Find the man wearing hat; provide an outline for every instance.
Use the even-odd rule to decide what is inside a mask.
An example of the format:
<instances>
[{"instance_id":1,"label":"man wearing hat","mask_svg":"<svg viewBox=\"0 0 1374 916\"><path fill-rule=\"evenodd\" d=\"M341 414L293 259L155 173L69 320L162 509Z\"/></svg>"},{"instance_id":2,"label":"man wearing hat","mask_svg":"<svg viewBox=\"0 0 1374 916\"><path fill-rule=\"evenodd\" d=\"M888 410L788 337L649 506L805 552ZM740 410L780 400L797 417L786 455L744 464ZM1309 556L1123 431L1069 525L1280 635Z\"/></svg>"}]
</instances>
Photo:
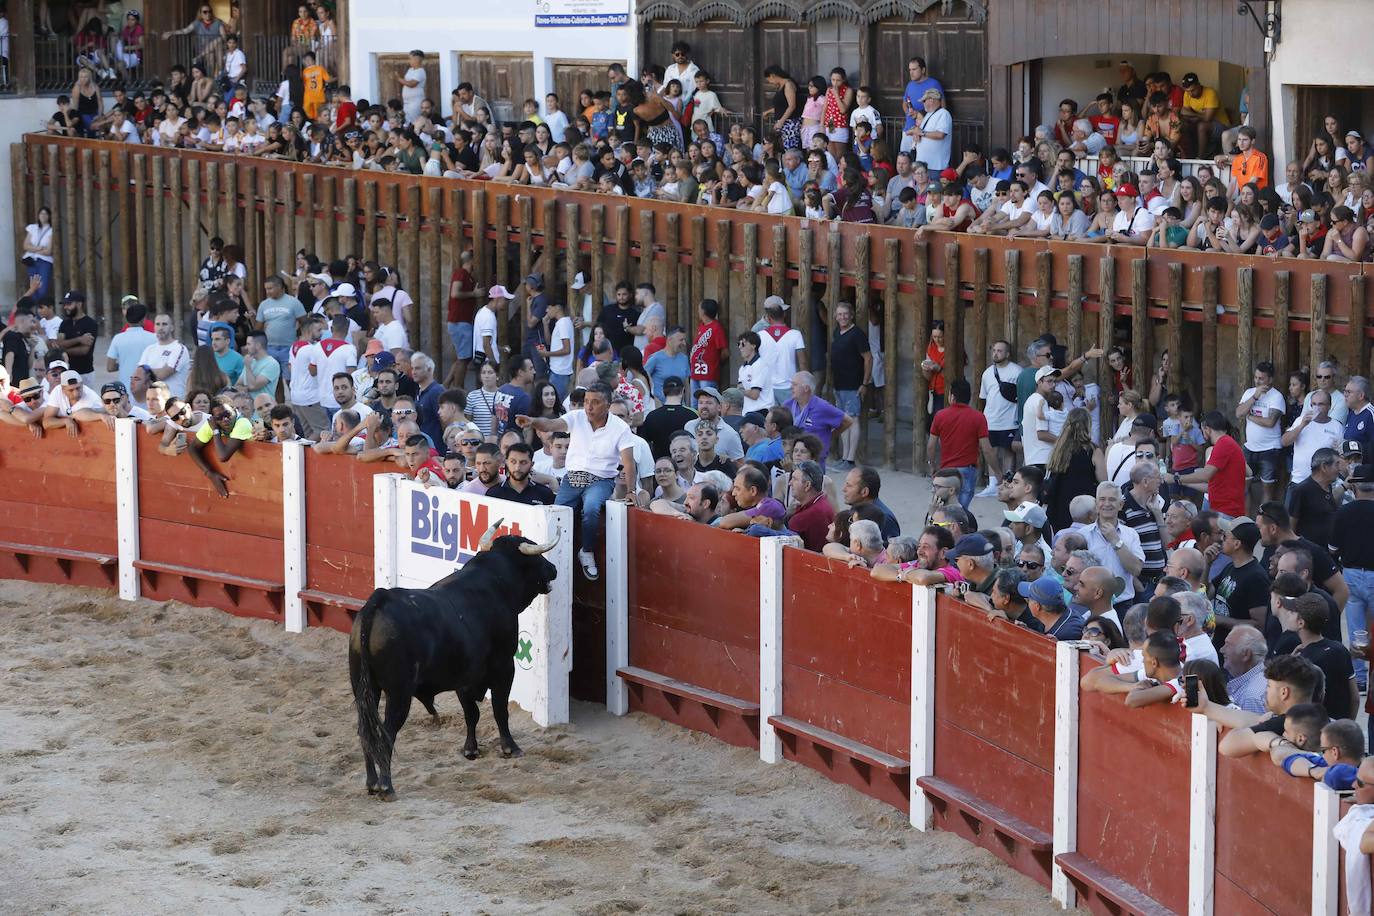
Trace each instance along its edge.
<instances>
[{"instance_id":1,"label":"man wearing hat","mask_svg":"<svg viewBox=\"0 0 1374 916\"><path fill-rule=\"evenodd\" d=\"M85 294L78 290L70 290L62 298L63 319L59 327L56 342L66 355L72 369L81 374L86 383L94 380L94 346L99 330L96 320L85 313Z\"/></svg>"},{"instance_id":2,"label":"man wearing hat","mask_svg":"<svg viewBox=\"0 0 1374 916\"><path fill-rule=\"evenodd\" d=\"M1216 90L1202 85L1196 72L1188 72L1181 78L1180 85L1184 91L1183 106L1178 112L1185 125L1195 131L1196 143L1193 150L1197 158L1210 158L1212 144L1219 143L1223 131L1230 123Z\"/></svg>"},{"instance_id":3,"label":"man wearing hat","mask_svg":"<svg viewBox=\"0 0 1374 916\"><path fill-rule=\"evenodd\" d=\"M1156 438L1157 420L1153 414L1141 413L1133 418L1125 441L1116 443L1109 448L1104 461L1109 480L1121 487L1129 486L1131 472L1137 461L1157 462L1159 454Z\"/></svg>"},{"instance_id":4,"label":"man wearing hat","mask_svg":"<svg viewBox=\"0 0 1374 916\"><path fill-rule=\"evenodd\" d=\"M1021 547L1030 546L1037 547L1045 557L1051 556L1051 549L1042 534L1048 521L1045 509L1036 502L1026 501L1012 509L1004 509L1004 518L1017 542L1015 552L1019 555Z\"/></svg>"},{"instance_id":5,"label":"man wearing hat","mask_svg":"<svg viewBox=\"0 0 1374 916\"><path fill-rule=\"evenodd\" d=\"M791 396L791 380L799 370L798 353L805 348L805 340L800 330L791 327L788 320L790 306L781 296L769 295L763 302L764 318L752 328L760 335L759 361L772 367L769 374L773 391L773 403L783 405Z\"/></svg>"},{"instance_id":6,"label":"man wearing hat","mask_svg":"<svg viewBox=\"0 0 1374 916\"><path fill-rule=\"evenodd\" d=\"M1058 581L1048 576L1042 576L1034 581L1021 581L1017 587L1019 595L1026 599L1030 613L1043 629L1044 634L1061 641L1075 640L1081 637L1085 619L1070 613L1064 601L1063 591Z\"/></svg>"},{"instance_id":7,"label":"man wearing hat","mask_svg":"<svg viewBox=\"0 0 1374 916\"><path fill-rule=\"evenodd\" d=\"M100 395L102 410L97 411L82 407L74 412L74 416L78 421L102 420L111 430L115 430L115 420L122 418L131 418L140 423L145 423L153 419L147 410L130 404L127 388L119 381L110 381L101 386Z\"/></svg>"},{"instance_id":8,"label":"man wearing hat","mask_svg":"<svg viewBox=\"0 0 1374 916\"><path fill-rule=\"evenodd\" d=\"M494 285L489 289L487 302L478 310L474 319L474 361L479 368L483 362L490 362L499 369L501 359L501 350L499 343L498 325L510 301L515 299L515 295L501 285Z\"/></svg>"},{"instance_id":9,"label":"man wearing hat","mask_svg":"<svg viewBox=\"0 0 1374 916\"><path fill-rule=\"evenodd\" d=\"M925 163L932 173L937 173L949 166L952 140L952 119L949 111L944 106L943 92L938 88L932 85L921 94L921 107L925 110L919 122L906 132L915 144L916 160Z\"/></svg>"},{"instance_id":10,"label":"man wearing hat","mask_svg":"<svg viewBox=\"0 0 1374 916\"><path fill-rule=\"evenodd\" d=\"M1115 194L1118 205L1118 213L1114 219L1113 230L1108 236L1109 240L1126 244L1141 245L1148 238L1155 224L1155 216L1146 208L1139 206L1139 192L1136 186L1128 182L1116 188Z\"/></svg>"},{"instance_id":11,"label":"man wearing hat","mask_svg":"<svg viewBox=\"0 0 1374 916\"><path fill-rule=\"evenodd\" d=\"M73 369L67 368L62 371L58 384L50 390L44 403L43 424L47 429L65 425L70 435L75 436L79 434L75 416L76 412L83 409L91 410L98 414L104 410L99 394L84 384L81 374Z\"/></svg>"},{"instance_id":12,"label":"man wearing hat","mask_svg":"<svg viewBox=\"0 0 1374 916\"><path fill-rule=\"evenodd\" d=\"M1284 233L1278 214L1269 213L1262 217L1260 224L1260 236L1257 250L1258 254L1274 257L1292 257L1296 256L1291 239Z\"/></svg>"},{"instance_id":13,"label":"man wearing hat","mask_svg":"<svg viewBox=\"0 0 1374 916\"><path fill-rule=\"evenodd\" d=\"M687 422L684 428L695 437L699 426L703 423L715 427L718 435L717 450L722 457L734 461L742 461L744 454L743 444L738 433L722 417L724 397L714 386L705 386L696 390L697 418Z\"/></svg>"},{"instance_id":14,"label":"man wearing hat","mask_svg":"<svg viewBox=\"0 0 1374 916\"><path fill-rule=\"evenodd\" d=\"M1034 371L1035 389L1025 401L1022 416L1023 464L1044 469L1058 436L1052 430L1045 414L1049 398L1057 395L1055 388L1061 376L1060 371L1051 365L1044 365Z\"/></svg>"},{"instance_id":15,"label":"man wearing hat","mask_svg":"<svg viewBox=\"0 0 1374 916\"><path fill-rule=\"evenodd\" d=\"M17 386L11 390L8 397L0 402L0 420L22 426L32 425L37 435L41 435L42 427L40 421L42 417L45 395L42 384L32 377L28 377L21 380Z\"/></svg>"}]
</instances>

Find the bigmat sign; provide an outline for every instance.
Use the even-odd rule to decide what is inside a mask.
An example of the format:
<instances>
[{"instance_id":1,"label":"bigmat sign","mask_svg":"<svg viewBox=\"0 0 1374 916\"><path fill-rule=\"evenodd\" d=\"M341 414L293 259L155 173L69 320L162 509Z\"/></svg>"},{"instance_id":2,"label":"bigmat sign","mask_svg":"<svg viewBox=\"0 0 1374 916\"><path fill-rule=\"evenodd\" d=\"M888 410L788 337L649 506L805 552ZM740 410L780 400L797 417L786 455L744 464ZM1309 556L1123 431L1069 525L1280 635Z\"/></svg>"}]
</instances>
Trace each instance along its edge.
<instances>
[{"instance_id":1,"label":"bigmat sign","mask_svg":"<svg viewBox=\"0 0 1374 916\"><path fill-rule=\"evenodd\" d=\"M568 679L571 668L572 538L572 511L565 507L533 507L452 490L424 487L399 475L379 475L375 480L374 506L376 515L377 587L403 587L426 588L460 568L476 554L480 538L493 523L502 520L498 535L519 535L541 544L557 535L559 544L546 556L559 571L550 594L538 597L520 616L515 678L510 697L542 726L568 721Z\"/></svg>"}]
</instances>

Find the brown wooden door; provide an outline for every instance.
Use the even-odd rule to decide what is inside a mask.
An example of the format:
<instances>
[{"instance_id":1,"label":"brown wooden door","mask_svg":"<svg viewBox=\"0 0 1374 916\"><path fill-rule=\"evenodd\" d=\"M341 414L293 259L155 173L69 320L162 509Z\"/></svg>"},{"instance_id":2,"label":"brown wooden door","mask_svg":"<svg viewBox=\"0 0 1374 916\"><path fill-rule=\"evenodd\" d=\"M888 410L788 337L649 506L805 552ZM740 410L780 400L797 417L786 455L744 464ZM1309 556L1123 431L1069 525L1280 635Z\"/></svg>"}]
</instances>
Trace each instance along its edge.
<instances>
[{"instance_id":1,"label":"brown wooden door","mask_svg":"<svg viewBox=\"0 0 1374 916\"><path fill-rule=\"evenodd\" d=\"M804 101L806 93L805 87L815 67L813 33L811 25L785 20L765 20L756 25L757 56L754 62L752 107L755 112L772 109L774 91L769 89L762 76L764 69L776 63L789 73L798 84L799 102Z\"/></svg>"},{"instance_id":2,"label":"brown wooden door","mask_svg":"<svg viewBox=\"0 0 1374 916\"><path fill-rule=\"evenodd\" d=\"M527 54L465 54L460 55L460 81L470 82L493 107L493 115L499 120L515 120L521 115L524 100L533 96L534 86L532 56Z\"/></svg>"},{"instance_id":3,"label":"brown wooden door","mask_svg":"<svg viewBox=\"0 0 1374 916\"><path fill-rule=\"evenodd\" d=\"M907 80L907 63L912 56L924 57L932 75L945 89L947 106L956 122L955 151L966 142L982 142L987 111L987 77L986 30L983 25L968 19L941 16L938 4L913 21L887 20L875 24L872 28L864 74L877 93L875 105L886 119L902 116L902 98Z\"/></svg>"},{"instance_id":4,"label":"brown wooden door","mask_svg":"<svg viewBox=\"0 0 1374 916\"><path fill-rule=\"evenodd\" d=\"M665 66L671 61L670 47L677 40L687 41L692 49L692 60L709 74L722 105L733 112L751 114L759 110L760 104L771 107L771 95L764 85L762 70L774 62L789 70L802 87L811 74L812 57L809 25L780 20L766 20L753 27L746 27L727 20L710 20L693 27L670 21L655 20L647 25L643 49L643 60Z\"/></svg>"},{"instance_id":5,"label":"brown wooden door","mask_svg":"<svg viewBox=\"0 0 1374 916\"><path fill-rule=\"evenodd\" d=\"M609 89L607 70L610 63L619 63L623 68L625 60L614 61L571 60L567 61L553 61L553 90L559 97L560 107L568 116L571 123L582 113L577 101L583 89L595 92ZM538 99L542 111L545 100Z\"/></svg>"}]
</instances>

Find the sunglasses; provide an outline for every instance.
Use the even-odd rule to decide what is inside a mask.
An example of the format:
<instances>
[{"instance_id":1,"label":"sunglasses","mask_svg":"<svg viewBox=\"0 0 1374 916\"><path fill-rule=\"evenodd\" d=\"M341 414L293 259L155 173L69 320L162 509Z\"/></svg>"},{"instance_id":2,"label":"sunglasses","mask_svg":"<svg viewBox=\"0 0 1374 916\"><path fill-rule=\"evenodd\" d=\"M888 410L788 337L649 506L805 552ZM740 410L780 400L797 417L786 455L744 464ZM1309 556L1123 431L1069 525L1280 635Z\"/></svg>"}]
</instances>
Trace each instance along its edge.
<instances>
[{"instance_id":1,"label":"sunglasses","mask_svg":"<svg viewBox=\"0 0 1374 916\"><path fill-rule=\"evenodd\" d=\"M1017 560L1015 565L1019 568L1026 569L1037 569L1042 568L1044 564L1039 562Z\"/></svg>"},{"instance_id":2,"label":"sunglasses","mask_svg":"<svg viewBox=\"0 0 1374 916\"><path fill-rule=\"evenodd\" d=\"M460 445L467 446L477 446L481 444L481 440L475 439L465 439L460 441Z\"/></svg>"},{"instance_id":3,"label":"sunglasses","mask_svg":"<svg viewBox=\"0 0 1374 916\"><path fill-rule=\"evenodd\" d=\"M26 403L30 403L40 401L42 396L39 394L35 394L33 395L26 395L22 396L22 400Z\"/></svg>"},{"instance_id":4,"label":"sunglasses","mask_svg":"<svg viewBox=\"0 0 1374 916\"><path fill-rule=\"evenodd\" d=\"M1153 460L1157 457L1154 453L1144 452L1137 452L1135 455L1136 459L1141 460Z\"/></svg>"},{"instance_id":5,"label":"sunglasses","mask_svg":"<svg viewBox=\"0 0 1374 916\"><path fill-rule=\"evenodd\" d=\"M394 409L391 411L393 416L408 416L413 415L417 412L413 409Z\"/></svg>"},{"instance_id":6,"label":"sunglasses","mask_svg":"<svg viewBox=\"0 0 1374 916\"><path fill-rule=\"evenodd\" d=\"M102 398L102 403L106 405L116 405L121 402L122 398L118 397L112 398Z\"/></svg>"},{"instance_id":7,"label":"sunglasses","mask_svg":"<svg viewBox=\"0 0 1374 916\"><path fill-rule=\"evenodd\" d=\"M1088 628L1083 631L1083 636L1088 637L1092 636L1105 637L1105 631L1099 628L1094 627L1092 628Z\"/></svg>"}]
</instances>

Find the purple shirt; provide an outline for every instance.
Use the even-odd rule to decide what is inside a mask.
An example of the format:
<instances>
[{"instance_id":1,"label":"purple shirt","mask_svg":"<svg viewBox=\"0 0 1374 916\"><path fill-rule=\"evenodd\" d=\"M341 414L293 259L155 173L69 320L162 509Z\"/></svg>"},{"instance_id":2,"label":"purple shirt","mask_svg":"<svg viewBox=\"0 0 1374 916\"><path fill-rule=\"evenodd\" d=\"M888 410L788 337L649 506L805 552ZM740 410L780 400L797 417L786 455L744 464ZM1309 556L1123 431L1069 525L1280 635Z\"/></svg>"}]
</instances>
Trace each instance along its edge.
<instances>
[{"instance_id":1,"label":"purple shirt","mask_svg":"<svg viewBox=\"0 0 1374 916\"><path fill-rule=\"evenodd\" d=\"M784 405L791 413L796 426L817 436L821 440L822 450L819 463L824 466L829 451L831 436L842 424L846 416L843 411L821 398L813 395L805 407L799 407L795 399L789 399Z\"/></svg>"}]
</instances>

